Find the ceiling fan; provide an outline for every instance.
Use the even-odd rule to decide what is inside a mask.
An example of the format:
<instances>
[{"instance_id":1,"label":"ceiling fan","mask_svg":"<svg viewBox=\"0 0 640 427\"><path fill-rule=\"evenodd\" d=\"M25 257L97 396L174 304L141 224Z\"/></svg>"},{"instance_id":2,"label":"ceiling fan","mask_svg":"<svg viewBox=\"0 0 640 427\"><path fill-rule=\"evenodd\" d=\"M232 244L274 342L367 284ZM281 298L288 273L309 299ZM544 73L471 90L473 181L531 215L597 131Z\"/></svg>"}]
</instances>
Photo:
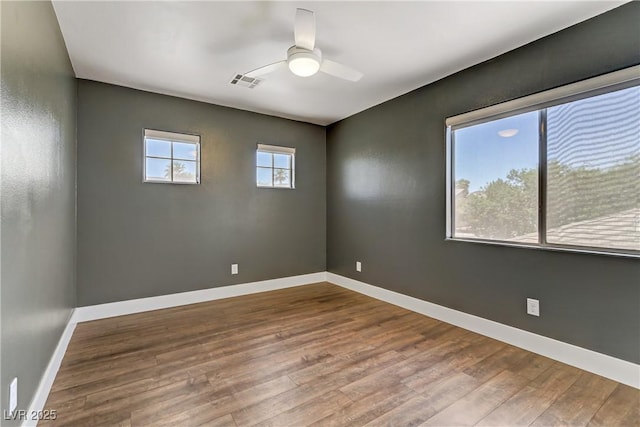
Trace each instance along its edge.
<instances>
[{"instance_id":1,"label":"ceiling fan","mask_svg":"<svg viewBox=\"0 0 640 427\"><path fill-rule=\"evenodd\" d=\"M287 50L287 59L276 62L253 70L245 74L246 77L258 77L275 71L287 65L292 72L297 75L303 77L308 77L313 75L320 71L338 78L356 82L361 79L364 74L350 67L327 59L322 57L322 52L315 45L316 25L314 12L309 10L298 8L296 11L294 31L295 40L295 44Z\"/></svg>"}]
</instances>

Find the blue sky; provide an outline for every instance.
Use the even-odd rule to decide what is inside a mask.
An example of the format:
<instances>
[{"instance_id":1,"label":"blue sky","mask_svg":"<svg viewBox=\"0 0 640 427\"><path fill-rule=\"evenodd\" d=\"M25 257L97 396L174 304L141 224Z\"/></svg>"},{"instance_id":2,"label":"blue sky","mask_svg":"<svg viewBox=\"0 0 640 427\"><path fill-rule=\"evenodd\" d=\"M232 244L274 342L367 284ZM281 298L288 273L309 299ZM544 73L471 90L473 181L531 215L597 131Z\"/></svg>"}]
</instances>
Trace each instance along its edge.
<instances>
[{"instance_id":1,"label":"blue sky","mask_svg":"<svg viewBox=\"0 0 640 427\"><path fill-rule=\"evenodd\" d=\"M535 111L460 129L455 131L455 180L466 179L470 181L470 192L476 191L486 184L499 178L505 178L511 169L538 168L538 112ZM517 129L518 133L510 137L502 137L497 132L508 129Z\"/></svg>"}]
</instances>

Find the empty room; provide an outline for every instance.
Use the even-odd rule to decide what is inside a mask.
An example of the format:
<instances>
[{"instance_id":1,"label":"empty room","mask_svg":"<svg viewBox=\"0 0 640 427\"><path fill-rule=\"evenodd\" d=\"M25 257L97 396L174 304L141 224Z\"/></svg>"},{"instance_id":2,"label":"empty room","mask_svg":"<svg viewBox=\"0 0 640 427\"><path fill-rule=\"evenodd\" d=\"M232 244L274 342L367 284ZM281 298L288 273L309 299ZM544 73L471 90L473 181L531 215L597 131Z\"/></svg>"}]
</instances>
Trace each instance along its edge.
<instances>
[{"instance_id":1,"label":"empty room","mask_svg":"<svg viewBox=\"0 0 640 427\"><path fill-rule=\"evenodd\" d=\"M1 33L0 258L0 393L2 426L560 426L640 426L640 1L4 1L0 2Z\"/></svg>"}]
</instances>

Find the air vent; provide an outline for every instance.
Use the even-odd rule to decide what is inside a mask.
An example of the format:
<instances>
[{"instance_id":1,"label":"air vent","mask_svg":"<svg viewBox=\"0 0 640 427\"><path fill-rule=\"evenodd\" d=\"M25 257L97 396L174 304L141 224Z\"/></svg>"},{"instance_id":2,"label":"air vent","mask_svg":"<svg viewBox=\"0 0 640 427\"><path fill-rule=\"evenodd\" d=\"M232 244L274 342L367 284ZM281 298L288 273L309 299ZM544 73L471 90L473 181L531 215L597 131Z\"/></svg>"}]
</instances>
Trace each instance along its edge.
<instances>
[{"instance_id":1,"label":"air vent","mask_svg":"<svg viewBox=\"0 0 640 427\"><path fill-rule=\"evenodd\" d=\"M240 74L236 74L230 82L230 84L245 87L252 89L259 85L263 80L256 78L250 77Z\"/></svg>"}]
</instances>

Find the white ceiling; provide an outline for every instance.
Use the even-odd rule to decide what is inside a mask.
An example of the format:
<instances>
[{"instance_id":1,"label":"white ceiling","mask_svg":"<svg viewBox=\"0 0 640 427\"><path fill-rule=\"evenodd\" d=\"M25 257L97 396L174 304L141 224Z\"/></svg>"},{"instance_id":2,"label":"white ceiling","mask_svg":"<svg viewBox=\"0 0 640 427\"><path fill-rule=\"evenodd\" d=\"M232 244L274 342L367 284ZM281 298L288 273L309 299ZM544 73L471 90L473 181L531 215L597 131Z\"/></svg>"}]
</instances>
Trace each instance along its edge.
<instances>
[{"instance_id":1,"label":"white ceiling","mask_svg":"<svg viewBox=\"0 0 640 427\"><path fill-rule=\"evenodd\" d=\"M627 1L504 1L324 2L221 2L217 1L183 2L86 2L54 0L53 4L77 77L213 103L317 124L326 125L549 34L614 8ZM265 81L253 90L229 84L233 76L285 58L287 48L293 45L293 23L297 6L315 11L317 24L316 44L327 58L346 64L364 73L364 77L357 83L345 81L320 73L308 78L296 77L286 67L265 77Z\"/></svg>"}]
</instances>

